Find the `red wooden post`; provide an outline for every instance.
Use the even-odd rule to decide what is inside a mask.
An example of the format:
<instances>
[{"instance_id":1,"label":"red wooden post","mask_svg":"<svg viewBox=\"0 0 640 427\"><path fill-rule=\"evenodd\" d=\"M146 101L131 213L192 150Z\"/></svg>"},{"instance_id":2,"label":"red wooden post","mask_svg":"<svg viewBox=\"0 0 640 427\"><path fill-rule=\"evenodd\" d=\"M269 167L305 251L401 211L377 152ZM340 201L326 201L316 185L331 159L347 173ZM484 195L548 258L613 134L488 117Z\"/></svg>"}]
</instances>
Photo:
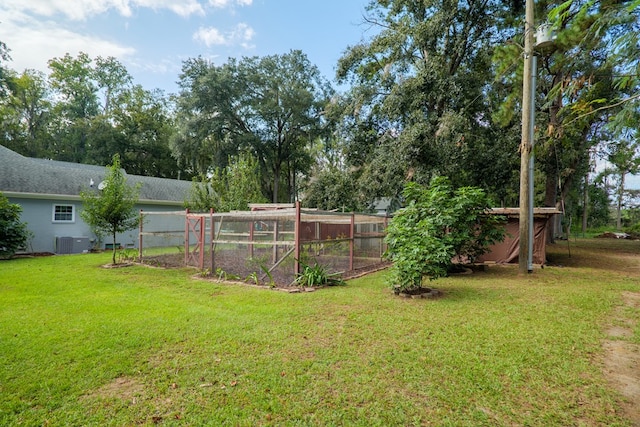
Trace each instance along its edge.
<instances>
[{"instance_id":1,"label":"red wooden post","mask_svg":"<svg viewBox=\"0 0 640 427\"><path fill-rule=\"evenodd\" d=\"M355 219L355 215L352 211L351 215L350 230L350 238L349 245L350 243L349 252L350 250L349 259L349 270L353 270L354 268L354 239Z\"/></svg>"},{"instance_id":2,"label":"red wooden post","mask_svg":"<svg viewBox=\"0 0 640 427\"><path fill-rule=\"evenodd\" d=\"M185 255L184 261L185 265L188 265L189 253L190 253L189 242L189 209L185 209L185 234L184 241L185 239L184 257Z\"/></svg>"},{"instance_id":3,"label":"red wooden post","mask_svg":"<svg viewBox=\"0 0 640 427\"><path fill-rule=\"evenodd\" d=\"M251 219L250 223L249 232L249 257L252 259L254 255L254 246L252 242L254 241L254 237L255 221Z\"/></svg>"},{"instance_id":4,"label":"red wooden post","mask_svg":"<svg viewBox=\"0 0 640 427\"><path fill-rule=\"evenodd\" d=\"M301 240L301 215L300 202L296 200L295 206L296 210L295 214L294 235L294 274L296 275L300 273L300 266Z\"/></svg>"},{"instance_id":5,"label":"red wooden post","mask_svg":"<svg viewBox=\"0 0 640 427\"><path fill-rule=\"evenodd\" d=\"M215 270L214 259L214 250L215 246L214 242L215 236L215 226L213 214L214 214L214 209L210 207L210 246L211 268L211 273L212 275Z\"/></svg>"},{"instance_id":6,"label":"red wooden post","mask_svg":"<svg viewBox=\"0 0 640 427\"><path fill-rule=\"evenodd\" d=\"M138 260L140 263L142 259L143 245L143 222L144 220L143 211L141 208L140 212L139 233L139 247Z\"/></svg>"},{"instance_id":7,"label":"red wooden post","mask_svg":"<svg viewBox=\"0 0 640 427\"><path fill-rule=\"evenodd\" d=\"M205 245L204 247L205 239L205 217L201 215L198 219L199 227L200 225L198 246L199 248L199 266L200 270L204 270L204 251Z\"/></svg>"}]
</instances>

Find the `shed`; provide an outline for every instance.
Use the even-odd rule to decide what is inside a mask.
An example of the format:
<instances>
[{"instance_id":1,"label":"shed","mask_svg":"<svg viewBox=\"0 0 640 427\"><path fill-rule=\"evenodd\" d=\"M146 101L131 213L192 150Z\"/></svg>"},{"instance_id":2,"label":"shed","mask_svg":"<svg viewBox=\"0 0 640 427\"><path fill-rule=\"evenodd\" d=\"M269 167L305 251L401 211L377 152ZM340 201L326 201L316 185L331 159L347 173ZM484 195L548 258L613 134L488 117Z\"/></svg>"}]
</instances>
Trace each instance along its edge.
<instances>
[{"instance_id":1,"label":"shed","mask_svg":"<svg viewBox=\"0 0 640 427\"><path fill-rule=\"evenodd\" d=\"M505 226L505 240L491 246L490 251L477 259L477 262L492 262L504 264L518 263L519 259L519 208L493 208L490 213L494 215L504 215L507 219ZM546 264L546 243L547 229L553 216L562 212L554 207L542 207L538 208L534 208L533 215L534 219L533 263L540 265Z\"/></svg>"}]
</instances>

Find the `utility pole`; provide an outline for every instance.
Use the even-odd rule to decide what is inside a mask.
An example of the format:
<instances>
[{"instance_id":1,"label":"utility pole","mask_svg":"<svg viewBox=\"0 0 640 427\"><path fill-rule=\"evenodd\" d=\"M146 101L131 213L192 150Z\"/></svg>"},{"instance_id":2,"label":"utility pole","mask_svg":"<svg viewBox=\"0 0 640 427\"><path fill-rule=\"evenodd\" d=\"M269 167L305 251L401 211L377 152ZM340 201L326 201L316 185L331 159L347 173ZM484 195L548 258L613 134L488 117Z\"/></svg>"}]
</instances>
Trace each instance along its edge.
<instances>
[{"instance_id":1,"label":"utility pole","mask_svg":"<svg viewBox=\"0 0 640 427\"><path fill-rule=\"evenodd\" d=\"M520 147L521 162L520 181L519 214L519 275L532 272L529 268L530 246L530 231L533 226L530 216L533 206L530 196L531 170L530 157L532 153L532 130L534 125L532 119L532 80L534 49L534 0L526 0L525 9L524 56L523 87L522 116L521 142Z\"/></svg>"}]
</instances>

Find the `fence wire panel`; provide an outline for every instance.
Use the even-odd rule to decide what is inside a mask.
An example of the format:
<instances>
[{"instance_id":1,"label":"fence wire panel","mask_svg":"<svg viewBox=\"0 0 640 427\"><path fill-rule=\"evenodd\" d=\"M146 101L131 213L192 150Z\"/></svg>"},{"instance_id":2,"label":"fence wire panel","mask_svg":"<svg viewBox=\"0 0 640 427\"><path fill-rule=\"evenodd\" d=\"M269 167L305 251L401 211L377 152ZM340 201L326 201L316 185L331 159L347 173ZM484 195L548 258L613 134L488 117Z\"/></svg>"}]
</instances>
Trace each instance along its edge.
<instances>
[{"instance_id":1,"label":"fence wire panel","mask_svg":"<svg viewBox=\"0 0 640 427\"><path fill-rule=\"evenodd\" d=\"M384 242L386 218L374 215L340 213L306 210L302 210L301 215L301 225L300 238L302 263L309 265L318 264L324 266L328 272L348 275L358 270L364 271L373 269L382 263L385 249Z\"/></svg>"},{"instance_id":2,"label":"fence wire panel","mask_svg":"<svg viewBox=\"0 0 640 427\"><path fill-rule=\"evenodd\" d=\"M212 272L223 278L239 279L260 284L267 284L276 283L280 285L291 284L295 278L294 264L295 228L295 213L289 210L282 212L278 211L262 212L237 212L214 214L213 219L215 233L212 246L212 256L208 265Z\"/></svg>"},{"instance_id":3,"label":"fence wire panel","mask_svg":"<svg viewBox=\"0 0 640 427\"><path fill-rule=\"evenodd\" d=\"M186 213L184 211L172 212L159 212L145 211L141 213L141 226L139 236L139 247L141 254L141 261L146 263L171 267L179 267L184 266L185 262L184 252L185 244L185 217Z\"/></svg>"}]
</instances>

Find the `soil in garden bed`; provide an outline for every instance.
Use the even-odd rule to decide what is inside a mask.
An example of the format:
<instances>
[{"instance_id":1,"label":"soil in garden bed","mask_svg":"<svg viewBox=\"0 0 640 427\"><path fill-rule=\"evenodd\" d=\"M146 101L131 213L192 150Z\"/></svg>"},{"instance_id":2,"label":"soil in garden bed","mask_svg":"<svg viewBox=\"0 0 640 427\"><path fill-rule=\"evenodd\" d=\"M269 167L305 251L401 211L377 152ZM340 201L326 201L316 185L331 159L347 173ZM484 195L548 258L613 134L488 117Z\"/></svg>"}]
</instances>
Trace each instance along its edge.
<instances>
[{"instance_id":1,"label":"soil in garden bed","mask_svg":"<svg viewBox=\"0 0 640 427\"><path fill-rule=\"evenodd\" d=\"M293 271L293 257L287 259L270 273L271 278L263 270L264 265L271 267L271 263L264 262L268 259L272 263L271 253L262 253L255 251L253 259L248 259L245 251L222 251L214 256L216 268L212 270L210 255L205 253L204 265L212 278L243 281L252 284L272 286L271 280L275 286L281 288L291 287L295 278ZM346 272L344 266L349 263L340 257L334 257L324 256L317 259L307 260L307 264L314 265L316 261L325 267L328 272L342 272L341 277L347 279L358 277L371 272L389 267L389 262L378 262L360 266L356 262L356 268ZM177 253L143 257L143 264L167 268L180 268L185 266L184 253Z\"/></svg>"}]
</instances>

